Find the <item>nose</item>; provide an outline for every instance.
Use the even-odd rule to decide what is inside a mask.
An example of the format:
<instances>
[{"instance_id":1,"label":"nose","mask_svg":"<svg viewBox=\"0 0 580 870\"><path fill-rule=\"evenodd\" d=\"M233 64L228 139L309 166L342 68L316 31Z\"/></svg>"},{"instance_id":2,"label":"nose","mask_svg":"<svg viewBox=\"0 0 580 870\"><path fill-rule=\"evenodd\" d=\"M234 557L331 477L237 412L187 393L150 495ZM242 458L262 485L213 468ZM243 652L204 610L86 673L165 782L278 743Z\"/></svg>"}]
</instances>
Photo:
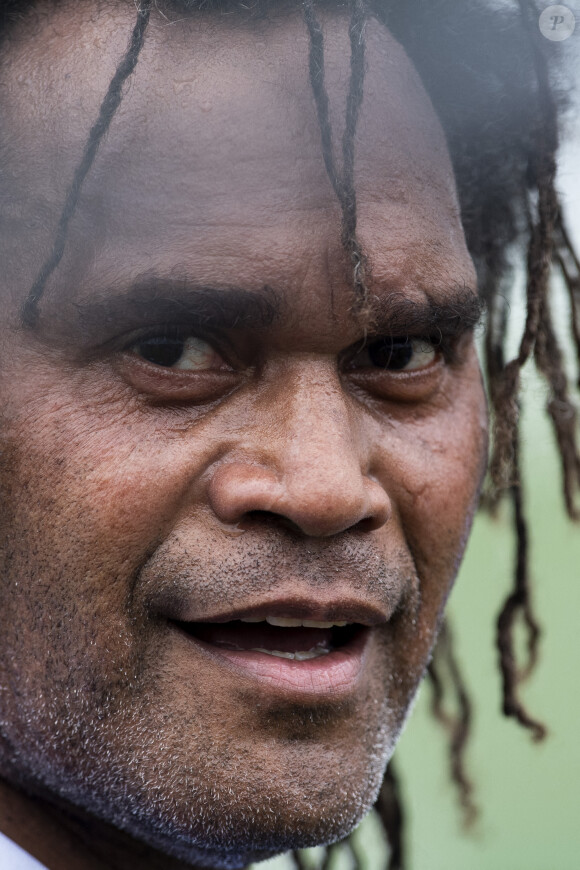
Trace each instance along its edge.
<instances>
[{"instance_id":1,"label":"nose","mask_svg":"<svg viewBox=\"0 0 580 870\"><path fill-rule=\"evenodd\" d=\"M283 390L272 389L267 400L261 401L250 430L245 432L243 449L227 456L214 468L209 485L209 497L216 516L224 523L238 524L257 514L270 515L308 537L329 537L351 529L370 531L383 527L391 515L390 499L384 487L372 475L372 452L361 419L365 414L344 391L337 373L331 367L312 363L285 380Z\"/></svg>"}]
</instances>

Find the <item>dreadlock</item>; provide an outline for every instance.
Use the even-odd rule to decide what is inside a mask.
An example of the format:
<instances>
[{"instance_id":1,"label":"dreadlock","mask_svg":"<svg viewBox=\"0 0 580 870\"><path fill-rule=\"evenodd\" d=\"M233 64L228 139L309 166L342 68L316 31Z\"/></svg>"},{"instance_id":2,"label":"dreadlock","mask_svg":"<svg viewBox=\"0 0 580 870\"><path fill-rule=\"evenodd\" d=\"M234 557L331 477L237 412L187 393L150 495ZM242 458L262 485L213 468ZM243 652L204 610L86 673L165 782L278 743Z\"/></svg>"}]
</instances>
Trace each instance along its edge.
<instances>
[{"instance_id":1,"label":"dreadlock","mask_svg":"<svg viewBox=\"0 0 580 870\"><path fill-rule=\"evenodd\" d=\"M64 203L51 252L42 266L23 306L22 313L22 321L29 327L34 326L38 316L38 305L50 277L58 267L63 257L70 223L76 211L84 182L92 167L100 146L122 101L123 87L134 71L143 45L152 7L152 0L143 0L143 4L138 9L137 18L126 53L119 63L100 108L97 120L90 131L81 160L78 165Z\"/></svg>"},{"instance_id":2,"label":"dreadlock","mask_svg":"<svg viewBox=\"0 0 580 870\"><path fill-rule=\"evenodd\" d=\"M558 229L565 235L568 251L572 248L565 232L555 187L556 161L555 156L558 145L556 108L550 88L546 60L532 35L535 7L526 0L519 0L522 22L530 35L537 86L538 124L535 132L536 146L529 159L529 183L536 197L528 197L529 241L527 259L527 317L517 356L506 365L502 365L506 320L504 316L500 325L498 346L487 366L495 416L494 436L495 446L490 468L492 484L496 489L492 501L503 488L508 488L512 500L517 544L514 590L508 597L498 618L497 637L504 692L504 713L515 718L539 740L545 736L546 728L528 714L517 695L518 684L530 673L536 660L539 629L531 604L528 554L529 537L524 508L519 445L519 427L520 403L518 397L520 373L528 358L533 355L537 369L549 386L547 410L552 423L561 458L564 501L569 517L578 519L574 492L580 490L580 454L578 449L576 412L570 398L563 356L553 327L549 292L552 257ZM522 617L528 636L528 666L519 669L514 651L513 629L518 614ZM571 293L573 339L580 354L578 338L578 299Z\"/></svg>"},{"instance_id":3,"label":"dreadlock","mask_svg":"<svg viewBox=\"0 0 580 870\"><path fill-rule=\"evenodd\" d=\"M451 779L457 788L465 826L470 827L477 815L477 808L472 798L473 786L465 770L464 755L470 731L472 708L468 693L453 646L453 635L448 622L444 622L440 631L438 641L428 670L432 691L431 711L435 719L444 727L449 737L449 759ZM446 687L449 683L455 690L458 711L455 715L444 708L447 694Z\"/></svg>"},{"instance_id":4,"label":"dreadlock","mask_svg":"<svg viewBox=\"0 0 580 870\"><path fill-rule=\"evenodd\" d=\"M351 267L356 311L363 312L368 293L365 276L369 267L357 236L357 202L354 178L356 129L363 96L365 69L365 23L370 14L386 24L404 46L421 77L444 127L455 171L466 239L478 272L480 293L488 311L483 355L492 420L492 447L488 484L481 505L494 513L505 496L511 503L516 541L514 585L497 618L497 645L503 685L503 712L530 730L535 739L543 739L547 730L524 707L517 690L537 661L540 627L533 611L529 564L529 535L522 484L519 428L521 413L520 385L522 369L531 358L549 388L546 410L551 421L561 461L563 498L570 519L579 519L580 459L576 410L570 396L564 358L553 323L549 279L554 268L562 275L571 310L571 334L578 365L576 381L580 387L580 262L567 232L555 188L556 154L558 146L558 96L537 31L538 10L533 0L513 0L513 9L491 12L472 0L406 0L350 0L350 74L339 163L331 124L325 78L323 28L316 14L316 0L300 0L309 40L309 76L319 124L324 167L341 208L341 241ZM33 326L45 286L63 258L70 223L75 214L83 186L122 99L124 86L135 70L145 39L154 0L142 0L126 52L116 68L65 199L52 248L37 276L21 312L26 325ZM427 672L432 690L432 713L449 734L450 773L468 824L476 812L464 759L471 719L471 706L448 624L444 625ZM403 806L398 777L391 761L375 805L391 848L389 870L404 870ZM526 243L526 319L516 356L506 362L512 258ZM1 30L35 0L5 0L0 11ZM518 663L513 635L520 619L527 632L527 662ZM345 844L328 847L322 867L328 870L339 850L347 848L358 867L355 851ZM211 6L206 0L170 0L184 10ZM485 51L486 35L496 46L493 72ZM293 857L298 870L311 866L298 850ZM447 710L447 698L455 698L456 714ZM480 33L479 46L469 42L469 33ZM458 47L470 43L470 61ZM236 0L218 0L222 3L236 8Z\"/></svg>"},{"instance_id":5,"label":"dreadlock","mask_svg":"<svg viewBox=\"0 0 580 870\"><path fill-rule=\"evenodd\" d=\"M356 236L357 214L357 204L354 177L355 136L360 107L362 102L365 70L364 63L364 26L367 13L362 0L353 0L350 25L351 71L347 100L345 126L342 141L342 168L337 167L334 151L332 131L329 116L329 102L324 79L324 49L322 28L316 16L312 0L303 0L304 17L310 39L309 65L310 81L315 100L321 135L322 152L327 173L342 210L342 243L352 266L352 279L358 311L364 309L368 294L365 279L365 262L362 250Z\"/></svg>"}]
</instances>

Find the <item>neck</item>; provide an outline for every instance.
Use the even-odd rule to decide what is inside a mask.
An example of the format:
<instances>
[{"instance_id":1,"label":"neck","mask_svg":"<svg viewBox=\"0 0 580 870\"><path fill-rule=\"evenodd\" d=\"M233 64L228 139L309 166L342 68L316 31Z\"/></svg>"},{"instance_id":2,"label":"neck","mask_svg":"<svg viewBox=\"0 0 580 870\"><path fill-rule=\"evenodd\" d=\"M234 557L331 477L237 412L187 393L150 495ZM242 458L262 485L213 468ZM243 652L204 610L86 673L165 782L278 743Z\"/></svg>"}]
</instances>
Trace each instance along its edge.
<instances>
[{"instance_id":1,"label":"neck","mask_svg":"<svg viewBox=\"0 0 580 870\"><path fill-rule=\"evenodd\" d=\"M193 865L166 855L141 843L112 827L79 811L73 814L63 807L27 794L0 779L0 831L51 870L133 870L137 867L141 870L192 870Z\"/></svg>"}]
</instances>

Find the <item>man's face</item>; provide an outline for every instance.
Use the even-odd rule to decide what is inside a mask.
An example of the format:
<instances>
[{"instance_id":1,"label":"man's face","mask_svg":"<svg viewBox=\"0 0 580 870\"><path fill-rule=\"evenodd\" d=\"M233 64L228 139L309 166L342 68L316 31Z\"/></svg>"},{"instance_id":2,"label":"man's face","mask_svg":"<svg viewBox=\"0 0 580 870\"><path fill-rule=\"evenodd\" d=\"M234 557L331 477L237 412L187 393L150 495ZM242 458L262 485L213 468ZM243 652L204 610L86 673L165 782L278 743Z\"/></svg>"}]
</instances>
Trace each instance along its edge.
<instances>
[{"instance_id":1,"label":"man's face","mask_svg":"<svg viewBox=\"0 0 580 870\"><path fill-rule=\"evenodd\" d=\"M464 547L485 460L485 411L480 376L468 322L476 279L465 247L443 134L402 48L373 20L367 26L367 75L355 150L359 240L367 256L371 313L356 314L349 266L340 241L340 208L326 176L308 70L308 40L302 18L291 13L258 21L200 15L171 24L155 13L139 65L84 188L63 263L48 285L35 330L22 328L18 311L50 247L67 187L133 22L134 5L45 5L5 46L0 90L6 199L2 208L3 314L0 350L1 464L1 768L5 777L52 801L55 795L170 853L237 867L250 857L340 838L370 807L428 659L442 610ZM347 18L325 16L326 81L336 141L340 142L350 70Z\"/></svg>"}]
</instances>

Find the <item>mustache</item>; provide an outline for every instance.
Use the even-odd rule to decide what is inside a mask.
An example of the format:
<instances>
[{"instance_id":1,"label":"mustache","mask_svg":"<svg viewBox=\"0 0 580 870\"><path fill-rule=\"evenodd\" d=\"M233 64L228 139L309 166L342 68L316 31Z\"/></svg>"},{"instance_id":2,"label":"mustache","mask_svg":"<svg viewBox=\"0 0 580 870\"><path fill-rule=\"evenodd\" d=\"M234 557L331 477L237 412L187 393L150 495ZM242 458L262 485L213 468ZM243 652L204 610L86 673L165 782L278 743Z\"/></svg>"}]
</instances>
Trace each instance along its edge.
<instances>
[{"instance_id":1,"label":"mustache","mask_svg":"<svg viewBox=\"0 0 580 870\"><path fill-rule=\"evenodd\" d=\"M386 554L371 541L355 533L346 533L333 539L301 540L277 530L260 533L249 532L222 541L208 540L192 535L174 534L154 550L137 574L134 595L143 601L148 609L169 615L193 603L201 621L212 614L257 603L262 599L292 594L315 600L319 596L333 594L364 600L392 611L393 603L419 596L420 585L416 568L409 550L399 547Z\"/></svg>"}]
</instances>

